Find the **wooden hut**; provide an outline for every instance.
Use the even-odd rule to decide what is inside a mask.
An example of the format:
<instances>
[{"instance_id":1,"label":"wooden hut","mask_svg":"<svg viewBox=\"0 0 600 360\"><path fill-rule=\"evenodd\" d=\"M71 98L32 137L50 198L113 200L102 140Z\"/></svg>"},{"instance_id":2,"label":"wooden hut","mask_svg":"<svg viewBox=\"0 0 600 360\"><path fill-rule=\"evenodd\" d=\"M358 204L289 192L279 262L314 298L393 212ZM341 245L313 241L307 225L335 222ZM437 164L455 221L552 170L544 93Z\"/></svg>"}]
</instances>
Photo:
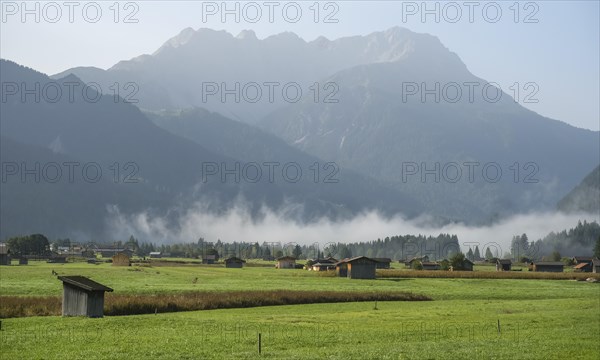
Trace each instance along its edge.
<instances>
[{"instance_id":1,"label":"wooden hut","mask_svg":"<svg viewBox=\"0 0 600 360\"><path fill-rule=\"evenodd\" d=\"M242 268L244 263L246 262L246 261L236 257L231 257L225 260L225 267L228 268Z\"/></svg>"},{"instance_id":2,"label":"wooden hut","mask_svg":"<svg viewBox=\"0 0 600 360\"><path fill-rule=\"evenodd\" d=\"M496 264L496 271L511 271L512 263L513 262L509 259L497 259Z\"/></svg>"},{"instance_id":3,"label":"wooden hut","mask_svg":"<svg viewBox=\"0 0 600 360\"><path fill-rule=\"evenodd\" d=\"M585 261L574 266L573 268L575 272L592 272L592 264L591 262L587 263Z\"/></svg>"},{"instance_id":4,"label":"wooden hut","mask_svg":"<svg viewBox=\"0 0 600 360\"><path fill-rule=\"evenodd\" d=\"M288 256L285 256L277 258L277 264L275 265L277 269L295 269L296 265L296 258L294 257Z\"/></svg>"},{"instance_id":5,"label":"wooden hut","mask_svg":"<svg viewBox=\"0 0 600 360\"><path fill-rule=\"evenodd\" d=\"M439 270L441 269L441 265L439 263L435 262L421 262L422 268L422 270Z\"/></svg>"},{"instance_id":6,"label":"wooden hut","mask_svg":"<svg viewBox=\"0 0 600 360\"><path fill-rule=\"evenodd\" d=\"M462 265L462 271L473 271L474 265L474 263L470 260L466 258L465 258Z\"/></svg>"},{"instance_id":7,"label":"wooden hut","mask_svg":"<svg viewBox=\"0 0 600 360\"><path fill-rule=\"evenodd\" d=\"M309 267L314 271L324 271L331 270L335 269L335 264L330 262L320 263L322 262L318 262L313 264Z\"/></svg>"},{"instance_id":8,"label":"wooden hut","mask_svg":"<svg viewBox=\"0 0 600 360\"><path fill-rule=\"evenodd\" d=\"M342 260L336 264L336 271L337 275L341 277L345 277L353 279L375 279L376 273L377 261L373 259L368 258L364 256L359 256L354 258L346 259Z\"/></svg>"},{"instance_id":9,"label":"wooden hut","mask_svg":"<svg viewBox=\"0 0 600 360\"><path fill-rule=\"evenodd\" d=\"M0 265L10 265L10 260L8 252L8 248L7 244L3 243L0 243Z\"/></svg>"},{"instance_id":10,"label":"wooden hut","mask_svg":"<svg viewBox=\"0 0 600 360\"><path fill-rule=\"evenodd\" d=\"M216 261L216 255L212 254L213 255L204 255L202 258L202 264L214 264Z\"/></svg>"},{"instance_id":11,"label":"wooden hut","mask_svg":"<svg viewBox=\"0 0 600 360\"><path fill-rule=\"evenodd\" d=\"M63 291L62 316L76 316L99 317L103 317L104 297L104 293L114 291L112 289L83 276L60 276L57 278L63 282Z\"/></svg>"},{"instance_id":12,"label":"wooden hut","mask_svg":"<svg viewBox=\"0 0 600 360\"><path fill-rule=\"evenodd\" d=\"M563 272L564 267L564 263L562 262L536 262L532 263L532 271L539 272Z\"/></svg>"},{"instance_id":13,"label":"wooden hut","mask_svg":"<svg viewBox=\"0 0 600 360\"><path fill-rule=\"evenodd\" d=\"M130 257L125 253L119 253L112 256L112 266L131 266L130 259Z\"/></svg>"},{"instance_id":14,"label":"wooden hut","mask_svg":"<svg viewBox=\"0 0 600 360\"><path fill-rule=\"evenodd\" d=\"M22 258L19 258L19 265L28 265L28 258L24 257L20 257Z\"/></svg>"},{"instance_id":15,"label":"wooden hut","mask_svg":"<svg viewBox=\"0 0 600 360\"><path fill-rule=\"evenodd\" d=\"M160 252L150 252L149 255L150 258L162 258L162 253Z\"/></svg>"}]
</instances>

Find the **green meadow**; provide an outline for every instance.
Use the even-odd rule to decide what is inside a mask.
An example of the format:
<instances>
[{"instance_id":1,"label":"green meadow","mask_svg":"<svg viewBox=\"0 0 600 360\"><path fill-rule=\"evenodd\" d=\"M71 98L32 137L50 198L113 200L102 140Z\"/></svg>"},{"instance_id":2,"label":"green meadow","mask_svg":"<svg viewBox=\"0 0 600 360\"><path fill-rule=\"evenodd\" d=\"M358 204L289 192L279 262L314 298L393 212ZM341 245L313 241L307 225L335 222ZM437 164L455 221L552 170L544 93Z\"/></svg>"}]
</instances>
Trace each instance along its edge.
<instances>
[{"instance_id":1,"label":"green meadow","mask_svg":"<svg viewBox=\"0 0 600 360\"><path fill-rule=\"evenodd\" d=\"M596 358L600 351L600 284L569 280L400 278L382 278L374 280L348 280L303 270L277 270L271 267L249 266L242 269L227 269L221 266L186 265L141 267L113 267L108 264L92 265L83 263L53 264L32 262L26 266L0 267L0 296L56 296L61 294L62 285L52 274L52 269L61 275L84 275L113 288L116 294L163 294L193 291L288 290L359 292L408 292L430 296L434 301L366 302L272 306L124 316L106 316L100 319L68 318L54 316L1 319L0 342L2 359L114 358L179 359L230 358L349 359L533 359ZM259 332L261 336L261 354L257 353Z\"/></svg>"}]
</instances>

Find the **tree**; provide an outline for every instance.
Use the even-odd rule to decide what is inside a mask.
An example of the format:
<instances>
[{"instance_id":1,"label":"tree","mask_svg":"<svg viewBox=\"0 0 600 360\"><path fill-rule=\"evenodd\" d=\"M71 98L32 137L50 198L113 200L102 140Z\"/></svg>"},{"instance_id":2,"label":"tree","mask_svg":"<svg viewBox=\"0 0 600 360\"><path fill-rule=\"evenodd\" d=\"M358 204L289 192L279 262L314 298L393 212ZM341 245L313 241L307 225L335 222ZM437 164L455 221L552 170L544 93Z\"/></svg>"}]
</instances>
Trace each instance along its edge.
<instances>
[{"instance_id":1,"label":"tree","mask_svg":"<svg viewBox=\"0 0 600 360\"><path fill-rule=\"evenodd\" d=\"M554 251L554 253L553 251L551 257L553 261L560 261L561 259L561 255L558 251Z\"/></svg>"},{"instance_id":2,"label":"tree","mask_svg":"<svg viewBox=\"0 0 600 360\"><path fill-rule=\"evenodd\" d=\"M275 258L278 258L283 257L283 251L281 250L277 250L275 253Z\"/></svg>"},{"instance_id":3,"label":"tree","mask_svg":"<svg viewBox=\"0 0 600 360\"><path fill-rule=\"evenodd\" d=\"M480 251L478 245L477 245L474 252L474 260L478 261L481 260L481 256Z\"/></svg>"},{"instance_id":4,"label":"tree","mask_svg":"<svg viewBox=\"0 0 600 360\"><path fill-rule=\"evenodd\" d=\"M486 260L489 260L493 258L493 255L489 246L486 250L485 256Z\"/></svg>"},{"instance_id":5,"label":"tree","mask_svg":"<svg viewBox=\"0 0 600 360\"><path fill-rule=\"evenodd\" d=\"M349 248L345 245L340 245L340 257L341 259L348 258L352 257L352 254Z\"/></svg>"},{"instance_id":6,"label":"tree","mask_svg":"<svg viewBox=\"0 0 600 360\"><path fill-rule=\"evenodd\" d=\"M600 236L599 236L596 241L595 247L594 250L594 255L596 258L600 259Z\"/></svg>"},{"instance_id":7,"label":"tree","mask_svg":"<svg viewBox=\"0 0 600 360\"><path fill-rule=\"evenodd\" d=\"M463 270L464 268L465 255L464 254L459 252L452 255L449 260L450 264L450 266L452 266L454 270Z\"/></svg>"},{"instance_id":8,"label":"tree","mask_svg":"<svg viewBox=\"0 0 600 360\"><path fill-rule=\"evenodd\" d=\"M466 256L467 256L468 259L472 261L474 260L474 254L471 248L469 248L469 250Z\"/></svg>"},{"instance_id":9,"label":"tree","mask_svg":"<svg viewBox=\"0 0 600 360\"><path fill-rule=\"evenodd\" d=\"M299 259L302 254L302 248L297 244L294 248L292 252L292 255L297 259Z\"/></svg>"},{"instance_id":10,"label":"tree","mask_svg":"<svg viewBox=\"0 0 600 360\"><path fill-rule=\"evenodd\" d=\"M40 234L33 234L27 236L19 237L15 237L8 239L7 244L9 249L11 253L16 256L31 255L38 255L43 256L49 254L49 241L44 235Z\"/></svg>"}]
</instances>

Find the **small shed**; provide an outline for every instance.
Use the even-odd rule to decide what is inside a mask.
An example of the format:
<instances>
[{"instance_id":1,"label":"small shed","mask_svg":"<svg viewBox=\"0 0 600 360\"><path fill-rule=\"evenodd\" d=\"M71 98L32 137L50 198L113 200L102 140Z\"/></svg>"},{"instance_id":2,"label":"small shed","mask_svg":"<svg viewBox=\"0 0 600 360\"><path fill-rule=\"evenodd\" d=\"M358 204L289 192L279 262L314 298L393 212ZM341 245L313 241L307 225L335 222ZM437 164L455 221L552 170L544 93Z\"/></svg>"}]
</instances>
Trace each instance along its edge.
<instances>
[{"instance_id":1,"label":"small shed","mask_svg":"<svg viewBox=\"0 0 600 360\"><path fill-rule=\"evenodd\" d=\"M600 260L598 259L593 259L592 262L592 272L598 274L600 273Z\"/></svg>"},{"instance_id":2,"label":"small shed","mask_svg":"<svg viewBox=\"0 0 600 360\"><path fill-rule=\"evenodd\" d=\"M63 291L62 316L76 316L99 317L103 317L104 299L104 293L114 291L112 289L83 276L57 276L63 283Z\"/></svg>"},{"instance_id":3,"label":"small shed","mask_svg":"<svg viewBox=\"0 0 600 360\"><path fill-rule=\"evenodd\" d=\"M162 253L160 252L150 252L149 255L150 258L160 258L162 257Z\"/></svg>"},{"instance_id":4,"label":"small shed","mask_svg":"<svg viewBox=\"0 0 600 360\"><path fill-rule=\"evenodd\" d=\"M3 243L0 243L0 265L10 265L10 261L7 244Z\"/></svg>"},{"instance_id":5,"label":"small shed","mask_svg":"<svg viewBox=\"0 0 600 360\"><path fill-rule=\"evenodd\" d=\"M377 261L373 259L362 256L342 260L336 264L336 272L338 276L342 277L346 277L352 279L375 279L376 273Z\"/></svg>"},{"instance_id":6,"label":"small shed","mask_svg":"<svg viewBox=\"0 0 600 360\"><path fill-rule=\"evenodd\" d=\"M532 263L532 270L536 272L563 272L564 267L564 263L562 262L536 262Z\"/></svg>"},{"instance_id":7,"label":"small shed","mask_svg":"<svg viewBox=\"0 0 600 360\"><path fill-rule=\"evenodd\" d=\"M496 271L511 271L512 263L513 262L509 259L497 259L496 264Z\"/></svg>"},{"instance_id":8,"label":"small shed","mask_svg":"<svg viewBox=\"0 0 600 360\"><path fill-rule=\"evenodd\" d=\"M429 256L427 255L420 257L414 257L410 259L405 262L405 266L408 268L415 268L416 265L421 263L424 262L429 262Z\"/></svg>"},{"instance_id":9,"label":"small shed","mask_svg":"<svg viewBox=\"0 0 600 360\"><path fill-rule=\"evenodd\" d=\"M19 265L28 265L28 259L26 257L23 257L19 258Z\"/></svg>"},{"instance_id":10,"label":"small shed","mask_svg":"<svg viewBox=\"0 0 600 360\"><path fill-rule=\"evenodd\" d=\"M379 269L390 269L390 264L392 260L389 258L372 258L377 262L376 264L376 268Z\"/></svg>"},{"instance_id":11,"label":"small shed","mask_svg":"<svg viewBox=\"0 0 600 360\"><path fill-rule=\"evenodd\" d=\"M118 253L112 256L112 266L131 266L130 257L125 253Z\"/></svg>"},{"instance_id":12,"label":"small shed","mask_svg":"<svg viewBox=\"0 0 600 360\"><path fill-rule=\"evenodd\" d=\"M474 265L474 263L470 260L466 258L465 258L462 265L462 270L465 271L473 271Z\"/></svg>"},{"instance_id":13,"label":"small shed","mask_svg":"<svg viewBox=\"0 0 600 360\"><path fill-rule=\"evenodd\" d=\"M277 258L277 262L276 267L278 269L295 269L296 267L296 258L294 257L288 256L285 256Z\"/></svg>"},{"instance_id":14,"label":"small shed","mask_svg":"<svg viewBox=\"0 0 600 360\"><path fill-rule=\"evenodd\" d=\"M210 255L204 255L202 258L202 264L214 264L216 261L216 255L212 254Z\"/></svg>"},{"instance_id":15,"label":"small shed","mask_svg":"<svg viewBox=\"0 0 600 360\"><path fill-rule=\"evenodd\" d=\"M246 262L246 261L236 257L231 257L225 260L225 267L228 268L242 268L244 263Z\"/></svg>"}]
</instances>

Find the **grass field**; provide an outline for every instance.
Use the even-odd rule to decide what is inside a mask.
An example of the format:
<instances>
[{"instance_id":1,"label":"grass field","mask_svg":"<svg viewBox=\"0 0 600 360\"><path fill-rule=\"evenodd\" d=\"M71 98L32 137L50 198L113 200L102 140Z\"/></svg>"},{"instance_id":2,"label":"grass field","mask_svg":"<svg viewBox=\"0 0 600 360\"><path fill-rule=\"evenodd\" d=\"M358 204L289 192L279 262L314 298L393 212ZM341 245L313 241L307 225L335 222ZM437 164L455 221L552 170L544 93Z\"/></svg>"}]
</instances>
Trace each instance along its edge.
<instances>
[{"instance_id":1,"label":"grass field","mask_svg":"<svg viewBox=\"0 0 600 360\"><path fill-rule=\"evenodd\" d=\"M61 284L51 273L52 269L62 275L85 275L115 289L115 294L175 294L184 291L296 290L362 292L408 292L430 296L434 301L418 302L370 302L273 306L238 309L208 310L151 315L109 316L100 319L49 317L36 317L3 319L0 340L2 359L36 359L75 358L106 359L143 358L147 359L258 358L257 333L262 337L262 357L300 359L417 359L463 358L500 359L531 359L596 358L600 351L600 284L566 280L394 278L371 280L351 280L325 276L302 270L279 270L261 267L238 269L204 266L173 266L117 268L109 265L69 264L61 265L31 262L28 266L0 267L0 295L23 296L61 295Z\"/></svg>"}]
</instances>

